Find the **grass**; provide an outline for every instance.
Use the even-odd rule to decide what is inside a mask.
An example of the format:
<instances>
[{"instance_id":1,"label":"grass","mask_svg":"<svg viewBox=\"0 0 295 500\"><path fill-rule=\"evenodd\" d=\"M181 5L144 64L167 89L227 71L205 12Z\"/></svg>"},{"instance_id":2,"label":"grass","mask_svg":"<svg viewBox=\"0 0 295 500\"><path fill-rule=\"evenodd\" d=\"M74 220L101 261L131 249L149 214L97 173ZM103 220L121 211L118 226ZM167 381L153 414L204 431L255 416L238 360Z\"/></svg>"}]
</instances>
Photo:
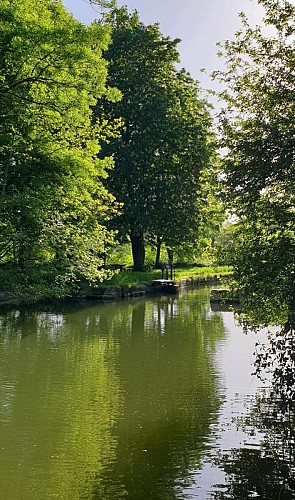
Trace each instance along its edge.
<instances>
[{"instance_id":1,"label":"grass","mask_svg":"<svg viewBox=\"0 0 295 500\"><path fill-rule=\"evenodd\" d=\"M223 276L230 275L232 272L232 268L229 266L208 266L204 267L194 266L189 267L176 269L176 280L187 278L209 278L217 275L218 277Z\"/></svg>"},{"instance_id":2,"label":"grass","mask_svg":"<svg viewBox=\"0 0 295 500\"><path fill-rule=\"evenodd\" d=\"M150 284L153 280L161 278L161 270L153 270L155 271L138 272L128 271L118 272L113 275L111 279L104 282L103 284L112 286L131 287L144 284Z\"/></svg>"},{"instance_id":3,"label":"grass","mask_svg":"<svg viewBox=\"0 0 295 500\"><path fill-rule=\"evenodd\" d=\"M104 282L104 285L113 286L120 286L131 287L144 284L150 284L153 280L162 278L162 274L161 270L152 270L154 271L138 272L119 272L113 275L111 279ZM218 277L230 275L233 269L229 266L212 266L202 267L191 265L192 266L181 268L175 268L175 280L178 281L181 279L190 278L207 278L214 277L216 274Z\"/></svg>"}]
</instances>

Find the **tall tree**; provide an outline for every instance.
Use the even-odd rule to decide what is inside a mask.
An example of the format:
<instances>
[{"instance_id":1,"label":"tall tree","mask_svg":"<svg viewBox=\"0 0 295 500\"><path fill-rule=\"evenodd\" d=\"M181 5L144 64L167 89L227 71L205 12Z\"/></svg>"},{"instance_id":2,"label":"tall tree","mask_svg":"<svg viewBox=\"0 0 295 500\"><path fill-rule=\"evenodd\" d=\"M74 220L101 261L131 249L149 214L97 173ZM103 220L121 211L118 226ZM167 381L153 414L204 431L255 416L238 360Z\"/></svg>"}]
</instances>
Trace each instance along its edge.
<instances>
[{"instance_id":1,"label":"tall tree","mask_svg":"<svg viewBox=\"0 0 295 500\"><path fill-rule=\"evenodd\" d=\"M121 90L123 97L120 102L110 104L100 101L97 106L97 113L101 115L102 111L112 118L123 118L124 123L121 137L111 142L105 150L114 155L115 167L107 182L109 189L123 205L122 213L117 222L117 226L123 235L128 235L131 241L135 270L143 270L145 253L144 246L145 237L157 239L171 245L190 238L190 233L197 227L199 210L198 199L200 172L208 161L212 149L208 140L210 133L210 121L206 103L199 99L198 86L185 71L178 71L174 68L179 58L176 47L179 40L171 40L161 34L158 25L146 26L140 21L137 11L130 14L126 8L114 8L106 18L105 23L112 28L112 43L105 53L108 64L108 84Z\"/></svg>"},{"instance_id":2,"label":"tall tree","mask_svg":"<svg viewBox=\"0 0 295 500\"><path fill-rule=\"evenodd\" d=\"M100 261L105 235L105 222L110 211L113 198L105 189L101 181L111 163L109 159L99 160L97 156L102 140L113 133L112 126L97 118L94 125L91 108L101 95L112 97L106 87L106 64L102 57L102 50L106 49L110 39L109 28L96 24L86 27L72 17L64 8L60 0L2 0L0 15L0 65L1 69L0 86L1 97L0 108L0 258L13 258L24 274L36 262L55 262L57 276L65 272L70 278L77 270L87 275L94 273Z\"/></svg>"},{"instance_id":3,"label":"tall tree","mask_svg":"<svg viewBox=\"0 0 295 500\"><path fill-rule=\"evenodd\" d=\"M251 28L243 15L243 28L237 35L235 41L224 43L227 71L217 75L227 86L222 95L227 104L221 115L221 128L226 155L224 159L224 186L228 202L240 219L240 232L235 260L235 279L245 298L245 303L254 314L255 321L264 323L272 321L285 322L288 329L294 328L295 292L295 220L294 113L294 73L295 61L294 42L295 6L286 0L258 0L265 8L265 25L268 29L268 35L261 27Z\"/></svg>"},{"instance_id":4,"label":"tall tree","mask_svg":"<svg viewBox=\"0 0 295 500\"><path fill-rule=\"evenodd\" d=\"M200 236L199 232L204 220L204 210L208 197L204 190L205 173L212 169L214 145L214 133L210 132L211 122L207 103L199 98L199 86L184 69L176 72L167 82L169 104L164 118L165 128L165 133L152 164L154 184L153 183L155 203L150 205L151 225L151 232L157 236L158 241L163 241L171 251L180 247L196 246Z\"/></svg>"}]
</instances>

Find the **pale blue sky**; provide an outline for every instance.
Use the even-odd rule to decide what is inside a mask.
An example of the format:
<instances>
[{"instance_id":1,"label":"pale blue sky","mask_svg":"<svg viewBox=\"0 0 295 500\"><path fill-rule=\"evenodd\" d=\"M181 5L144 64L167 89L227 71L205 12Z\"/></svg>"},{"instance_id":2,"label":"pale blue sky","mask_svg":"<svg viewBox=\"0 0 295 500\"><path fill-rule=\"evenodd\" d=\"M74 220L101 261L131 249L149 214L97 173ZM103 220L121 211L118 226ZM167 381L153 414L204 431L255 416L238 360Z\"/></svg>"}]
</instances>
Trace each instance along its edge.
<instances>
[{"instance_id":1,"label":"pale blue sky","mask_svg":"<svg viewBox=\"0 0 295 500\"><path fill-rule=\"evenodd\" d=\"M222 62L217 56L216 42L228 39L233 39L235 33L240 26L239 12L245 12L251 24L261 24L264 11L255 0L123 0L117 0L118 5L127 5L129 10L137 9L144 24L152 24L158 22L162 33L173 38L179 38L183 41L178 46L181 57L181 66L188 70L195 79L199 80L202 88L215 88L209 77L201 73L200 69L204 68L209 72L222 67ZM62 0L67 9L73 13L75 17L86 24L99 17L99 9L91 6L87 0Z\"/></svg>"}]
</instances>

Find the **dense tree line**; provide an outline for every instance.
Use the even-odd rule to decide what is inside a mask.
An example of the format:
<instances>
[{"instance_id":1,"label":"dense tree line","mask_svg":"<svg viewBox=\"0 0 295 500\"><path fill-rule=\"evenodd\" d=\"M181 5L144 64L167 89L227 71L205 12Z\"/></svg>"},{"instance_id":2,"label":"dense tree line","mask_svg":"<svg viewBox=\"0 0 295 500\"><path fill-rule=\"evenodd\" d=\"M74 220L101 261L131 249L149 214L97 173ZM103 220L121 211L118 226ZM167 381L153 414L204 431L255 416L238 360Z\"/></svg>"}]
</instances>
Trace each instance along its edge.
<instances>
[{"instance_id":1,"label":"dense tree line","mask_svg":"<svg viewBox=\"0 0 295 500\"><path fill-rule=\"evenodd\" d=\"M171 249L175 246L197 240L197 231L201 218L201 188L200 177L202 172L209 164L213 149L211 123L207 102L200 100L198 85L184 70L176 71L175 64L179 59L177 48L178 40L172 40L161 35L158 25L146 26L140 22L137 12L129 14L126 8L114 8L103 21L112 28L112 42L105 54L108 64L108 85L119 88L123 98L114 104L104 100L97 105L96 112L99 116L104 112L109 119L123 118L123 133L102 149L113 156L116 164L110 174L107 185L112 194L123 203L121 214L114 223L122 236L131 240L135 270L142 270L144 266L145 240L163 242Z\"/></svg>"},{"instance_id":2,"label":"dense tree line","mask_svg":"<svg viewBox=\"0 0 295 500\"><path fill-rule=\"evenodd\" d=\"M144 269L144 246L146 241L163 242L170 246L196 240L201 198L200 174L209 163L213 148L211 126L207 105L199 97L197 84L184 70L177 71L174 64L178 62L177 41L162 36L157 25L147 27L140 21L137 13L129 14L126 8L112 7L104 18L87 27L74 19L64 8L61 1L42 0L35 6L34 0L3 0L0 13L1 33L1 51L0 190L0 254L1 262L10 263L26 280L26 284L34 284L34 271L39 267L48 271L52 282L63 295L67 285L82 277L102 279L104 275L102 267L105 251L116 231L118 238L131 239L135 270Z\"/></svg>"},{"instance_id":3,"label":"dense tree line","mask_svg":"<svg viewBox=\"0 0 295 500\"><path fill-rule=\"evenodd\" d=\"M237 223L232 227L231 242L233 249L231 261L234 265L234 284L243 295L242 317L250 327L273 324L281 326L281 330L270 336L270 343L258 351L255 370L259 375L266 370L272 373L274 395L280 399L283 413L294 416L295 376L295 170L294 162L295 152L294 118L295 110L295 55L294 46L295 24L295 5L285 0L259 0L265 8L265 25L268 29L267 33L258 27L252 29L243 16L243 28L234 41L224 45L227 68L219 77L226 83L226 91L222 94L227 104L221 116L221 132L226 153L223 162L223 187L227 204L237 218Z\"/></svg>"},{"instance_id":4,"label":"dense tree line","mask_svg":"<svg viewBox=\"0 0 295 500\"><path fill-rule=\"evenodd\" d=\"M78 272L88 276L96 275L100 263L106 222L113 210L113 198L102 183L111 162L108 158L100 159L98 155L102 141L116 132L116 126L99 119L93 120L92 108L102 95L109 99L115 99L118 92L109 90L106 85L106 63L101 54L110 41L109 29L96 23L87 28L66 12L60 1L40 0L37 4L32 0L2 0L0 15L0 65L1 69L0 86L1 97L0 108L0 254L2 262L10 261L23 277L28 277L38 265L49 266L52 277L51 287L72 281Z\"/></svg>"},{"instance_id":5,"label":"dense tree line","mask_svg":"<svg viewBox=\"0 0 295 500\"><path fill-rule=\"evenodd\" d=\"M223 160L223 186L227 204L238 218L236 228L233 261L235 265L235 278L237 286L244 293L245 305L255 323L275 322L279 324L285 323L287 329L294 328L295 290L295 179L294 156L295 151L294 130L295 96L294 77L294 50L295 6L288 1L260 0L265 9L265 25L269 30L267 35L261 27L251 28L243 15L243 28L233 42L226 42L223 48L228 70L218 75L227 88L222 95L227 104L221 115L221 133L226 154Z\"/></svg>"},{"instance_id":6,"label":"dense tree line","mask_svg":"<svg viewBox=\"0 0 295 500\"><path fill-rule=\"evenodd\" d=\"M243 294L245 307L255 323L277 322L289 329L294 325L295 266L294 255L294 6L286 0L260 0L266 11L265 24L273 29L268 37L261 28L251 28L243 16L243 27L234 41L224 43L223 50L228 69L216 75L226 86L222 96L226 105L220 116L220 131L224 155L218 160L208 105L200 96L198 85L185 70L178 70L178 41L162 35L158 25L147 26L142 23L137 12L129 13L127 8L118 8L114 2L94 2L108 7L99 20L87 26L74 19L64 8L61 1L2 0L0 14L0 91L0 260L25 278L25 286L34 285L44 277L60 296L77 280L105 277L103 266L107 247L112 243L131 242L135 270L144 269L146 243L158 249L165 244L172 259L172 250L195 248L202 239L218 232L222 219L220 196L238 221L231 232L229 241L236 285ZM220 173L217 187L216 166Z\"/></svg>"}]
</instances>

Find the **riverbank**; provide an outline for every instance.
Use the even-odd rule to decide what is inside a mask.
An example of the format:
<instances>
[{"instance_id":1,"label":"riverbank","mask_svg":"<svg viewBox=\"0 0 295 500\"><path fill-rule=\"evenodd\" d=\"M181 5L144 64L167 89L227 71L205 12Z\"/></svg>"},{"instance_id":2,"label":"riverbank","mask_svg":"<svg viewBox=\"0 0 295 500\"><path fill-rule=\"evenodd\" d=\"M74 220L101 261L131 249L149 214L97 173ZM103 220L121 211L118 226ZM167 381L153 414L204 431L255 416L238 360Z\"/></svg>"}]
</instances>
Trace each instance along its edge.
<instances>
[{"instance_id":1,"label":"riverbank","mask_svg":"<svg viewBox=\"0 0 295 500\"><path fill-rule=\"evenodd\" d=\"M96 283L84 282L79 284L73 293L60 297L54 297L45 295L37 297L33 294L29 296L23 293L18 293L13 290L0 290L0 305L23 305L44 302L71 300L92 300L105 302L110 301L118 301L134 297L138 297L152 295L160 292L152 286L152 281L161 278L161 270L154 270L143 272L115 272L110 279L101 283ZM227 266L206 267L204 266L188 266L184 267L175 268L175 283L180 291L188 288L208 284L214 284L231 274L231 268Z\"/></svg>"},{"instance_id":2,"label":"riverbank","mask_svg":"<svg viewBox=\"0 0 295 500\"><path fill-rule=\"evenodd\" d=\"M109 286L89 287L81 289L77 297L83 300L96 300L104 302L107 301L116 301L130 298L147 296L159 294L160 293L165 294L165 289L160 287L155 287L153 283L149 283L147 284L140 284L132 286ZM203 285L216 284L220 283L222 276L215 275L208 277L197 277L183 278L178 281L174 280L175 289L178 291L182 291L186 289Z\"/></svg>"}]
</instances>

